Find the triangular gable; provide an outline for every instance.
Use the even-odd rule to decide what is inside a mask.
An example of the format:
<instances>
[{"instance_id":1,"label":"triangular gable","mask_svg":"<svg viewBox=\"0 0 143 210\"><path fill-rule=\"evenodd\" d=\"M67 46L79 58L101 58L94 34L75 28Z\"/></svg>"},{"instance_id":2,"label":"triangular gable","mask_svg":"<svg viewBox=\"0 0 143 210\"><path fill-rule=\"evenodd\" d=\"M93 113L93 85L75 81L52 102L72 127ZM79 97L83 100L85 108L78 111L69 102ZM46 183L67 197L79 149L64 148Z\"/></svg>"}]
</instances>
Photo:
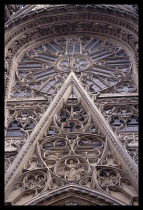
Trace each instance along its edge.
<instances>
[{"instance_id":1,"label":"triangular gable","mask_svg":"<svg viewBox=\"0 0 143 210\"><path fill-rule=\"evenodd\" d=\"M73 72L71 72L61 88L56 96L47 109L44 114L27 141L9 168L6 174L5 181L6 179L6 195L15 179L21 179L17 177L22 177L23 180L23 167L27 164L29 160L32 156L34 154L36 145L39 139L42 139L45 134L46 130L52 125L53 116L59 112L62 108L67 99L72 97L77 98L80 102L85 111L91 116L96 128L97 128L109 144L110 146L110 150L113 150L113 153L116 154L116 158L113 157L113 159L118 159L123 168L125 172L130 174L131 178L137 181L137 169L130 156L126 152L107 122L105 120L103 116L96 106L93 101L88 95L81 85L80 82ZM111 159L112 155L105 154L104 157L105 161L101 161L105 163L107 158ZM84 160L80 157L81 164L84 164ZM99 171L102 171L102 167L99 166ZM62 175L59 179L59 182L61 181ZM46 172L43 170L43 175ZM52 173L56 172L53 169ZM92 178L92 175L88 176ZM71 154L71 156L75 154ZM119 161L115 161L116 163ZM54 179L57 180L59 178ZM65 182L66 184L66 177ZM38 168L35 169L38 170ZM94 168L94 163L93 166ZM81 182L82 184L82 179Z\"/></svg>"}]
</instances>

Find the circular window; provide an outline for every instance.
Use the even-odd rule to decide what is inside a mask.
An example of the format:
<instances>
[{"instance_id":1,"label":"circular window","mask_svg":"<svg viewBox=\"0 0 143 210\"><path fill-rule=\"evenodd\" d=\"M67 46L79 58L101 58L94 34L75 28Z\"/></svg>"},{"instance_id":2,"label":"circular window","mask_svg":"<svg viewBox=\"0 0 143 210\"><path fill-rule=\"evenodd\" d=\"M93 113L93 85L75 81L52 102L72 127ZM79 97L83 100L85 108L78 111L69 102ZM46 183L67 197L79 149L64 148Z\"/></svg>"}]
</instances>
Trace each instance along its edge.
<instances>
[{"instance_id":1,"label":"circular window","mask_svg":"<svg viewBox=\"0 0 143 210\"><path fill-rule=\"evenodd\" d=\"M100 40L95 37L84 37L80 36L78 37L63 37L56 39L51 40L36 47L26 52L18 63L17 72L18 79L33 89L49 94L54 94L55 89L59 89L63 82L59 79L57 79L57 75L62 77L66 75L67 76L72 70L76 74L86 78L86 80L83 78L82 80L83 84L88 85L95 91L101 91L107 89L123 80L131 69L131 63L129 57L123 48L123 47L109 41L105 40Z\"/></svg>"}]
</instances>

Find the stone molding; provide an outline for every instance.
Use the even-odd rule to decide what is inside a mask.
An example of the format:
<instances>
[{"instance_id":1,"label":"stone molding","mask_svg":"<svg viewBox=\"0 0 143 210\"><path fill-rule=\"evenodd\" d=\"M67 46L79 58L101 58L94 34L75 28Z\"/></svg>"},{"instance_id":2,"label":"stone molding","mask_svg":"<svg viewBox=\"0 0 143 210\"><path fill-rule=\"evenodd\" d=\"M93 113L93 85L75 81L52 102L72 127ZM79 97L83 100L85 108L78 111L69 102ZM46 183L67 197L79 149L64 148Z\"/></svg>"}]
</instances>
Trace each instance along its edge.
<instances>
[{"instance_id":1,"label":"stone molding","mask_svg":"<svg viewBox=\"0 0 143 210\"><path fill-rule=\"evenodd\" d=\"M126 205L122 202L114 198L111 198L108 194L100 192L101 191L93 190L79 186L75 184L69 184L71 185L60 187L57 191L57 189L54 190L49 193L49 192L44 193L36 198L36 197L34 198L30 201L25 204L24 205L24 206L35 205L36 205L41 202L47 202L45 201L51 198L51 197L59 195L65 192L72 192L74 193L79 192L84 195L88 195L92 196L93 199L97 200L98 203L100 199L101 205L103 201L105 204L106 202L110 205L124 205L122 206Z\"/></svg>"}]
</instances>

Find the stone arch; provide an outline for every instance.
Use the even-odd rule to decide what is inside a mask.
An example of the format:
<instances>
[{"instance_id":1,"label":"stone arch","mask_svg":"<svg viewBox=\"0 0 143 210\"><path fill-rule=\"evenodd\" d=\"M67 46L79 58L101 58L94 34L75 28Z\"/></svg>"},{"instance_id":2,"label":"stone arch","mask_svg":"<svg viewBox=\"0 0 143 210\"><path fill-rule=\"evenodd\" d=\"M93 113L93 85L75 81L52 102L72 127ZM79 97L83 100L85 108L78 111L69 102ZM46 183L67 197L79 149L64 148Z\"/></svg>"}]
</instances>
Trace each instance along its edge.
<instances>
[{"instance_id":1,"label":"stone arch","mask_svg":"<svg viewBox=\"0 0 143 210\"><path fill-rule=\"evenodd\" d=\"M93 191L92 191L86 188L82 188L73 184L69 186L64 186L63 188L55 189L57 190L50 193L45 193L42 195L32 199L28 202L24 204L25 206L30 205L50 206L69 206L67 205L76 206L74 205L81 206L87 205L92 206L104 206L121 205L125 205L125 203L116 199L112 197L112 198L102 192L97 191L99 190Z\"/></svg>"}]
</instances>

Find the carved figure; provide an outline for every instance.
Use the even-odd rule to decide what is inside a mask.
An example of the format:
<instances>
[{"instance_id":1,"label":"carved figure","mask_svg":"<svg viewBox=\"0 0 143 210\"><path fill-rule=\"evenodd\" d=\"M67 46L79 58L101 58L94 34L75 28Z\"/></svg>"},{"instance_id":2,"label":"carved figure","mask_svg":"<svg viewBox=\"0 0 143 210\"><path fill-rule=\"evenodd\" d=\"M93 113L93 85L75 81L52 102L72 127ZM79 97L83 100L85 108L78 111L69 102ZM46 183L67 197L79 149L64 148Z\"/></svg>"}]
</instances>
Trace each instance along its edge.
<instances>
[{"instance_id":1,"label":"carved figure","mask_svg":"<svg viewBox=\"0 0 143 210\"><path fill-rule=\"evenodd\" d=\"M36 186L35 180L34 180L31 178L30 177L27 181L27 187L31 189L35 188Z\"/></svg>"},{"instance_id":2,"label":"carved figure","mask_svg":"<svg viewBox=\"0 0 143 210\"><path fill-rule=\"evenodd\" d=\"M43 176L38 176L37 181L37 187L43 187L45 185L45 181Z\"/></svg>"},{"instance_id":3,"label":"carved figure","mask_svg":"<svg viewBox=\"0 0 143 210\"><path fill-rule=\"evenodd\" d=\"M80 176L80 175L76 168L76 165L75 165L73 160L71 159L69 162L69 164L67 168L69 169L68 173L66 173L66 177L69 181L73 181L77 180Z\"/></svg>"}]
</instances>

